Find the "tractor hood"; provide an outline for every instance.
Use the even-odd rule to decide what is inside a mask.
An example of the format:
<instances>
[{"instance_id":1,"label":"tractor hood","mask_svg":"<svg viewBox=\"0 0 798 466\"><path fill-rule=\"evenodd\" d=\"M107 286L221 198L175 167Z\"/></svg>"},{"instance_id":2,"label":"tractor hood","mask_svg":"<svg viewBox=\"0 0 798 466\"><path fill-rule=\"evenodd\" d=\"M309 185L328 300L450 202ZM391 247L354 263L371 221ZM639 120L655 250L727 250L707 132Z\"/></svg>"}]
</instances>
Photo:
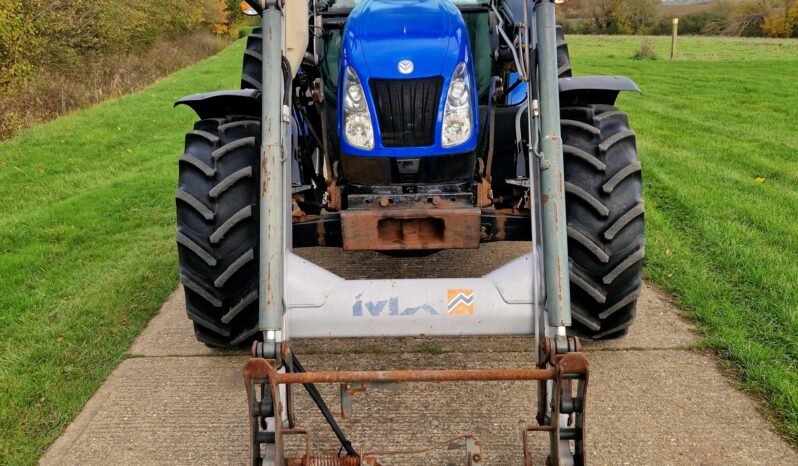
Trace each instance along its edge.
<instances>
[{"instance_id":1,"label":"tractor hood","mask_svg":"<svg viewBox=\"0 0 798 466\"><path fill-rule=\"evenodd\" d=\"M450 0L364 0L351 11L344 28L339 80L343 79L347 72L354 73L362 85L374 135L374 149L351 146L345 137L341 137L341 149L343 153L354 156L389 157L421 157L473 153L476 146L478 127L476 92L470 92L471 137L459 145L442 147L442 135L446 98L453 74L460 63L464 63L469 82L476 83L467 27L460 12ZM343 135L344 110L340 105L338 109L339 134ZM343 82L339 82L338 101L342 101Z\"/></svg>"},{"instance_id":2,"label":"tractor hood","mask_svg":"<svg viewBox=\"0 0 798 466\"><path fill-rule=\"evenodd\" d=\"M344 37L344 60L348 62L363 75L375 78L413 78L450 75L457 63L465 59L468 40L468 36L460 11L448 0L365 0L352 11L347 21ZM400 61L406 64L402 73L399 69ZM412 72L407 65L407 61L412 62Z\"/></svg>"}]
</instances>

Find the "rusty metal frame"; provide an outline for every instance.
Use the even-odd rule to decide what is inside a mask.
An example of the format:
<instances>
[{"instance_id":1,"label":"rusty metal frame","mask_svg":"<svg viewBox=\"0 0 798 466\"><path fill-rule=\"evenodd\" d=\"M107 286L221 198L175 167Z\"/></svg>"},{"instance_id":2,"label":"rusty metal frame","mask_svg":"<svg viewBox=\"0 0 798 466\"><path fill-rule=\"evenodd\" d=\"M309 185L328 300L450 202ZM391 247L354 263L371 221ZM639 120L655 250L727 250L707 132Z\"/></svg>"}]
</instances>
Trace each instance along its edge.
<instances>
[{"instance_id":1,"label":"rusty metal frame","mask_svg":"<svg viewBox=\"0 0 798 466\"><path fill-rule=\"evenodd\" d=\"M382 209L365 209L359 210L349 209L341 212L342 237L344 250L400 250L437 249L477 249L480 243L480 228L481 210L475 207L471 208Z\"/></svg>"},{"instance_id":2,"label":"rusty metal frame","mask_svg":"<svg viewBox=\"0 0 798 466\"><path fill-rule=\"evenodd\" d=\"M513 209L498 209L490 208L481 210L478 229L481 243L504 241L530 241L532 236L531 223L529 213ZM293 218L293 248L318 247L343 247L340 213L328 213L324 215L304 215Z\"/></svg>"},{"instance_id":3,"label":"rusty metal frame","mask_svg":"<svg viewBox=\"0 0 798 466\"><path fill-rule=\"evenodd\" d=\"M558 465L567 457L575 465L585 465L584 447L585 425L584 416L587 399L587 386L589 378L589 364L584 353L572 351L561 354L556 353L556 342L545 341L548 367L516 369L437 370L349 371L291 373L279 372L275 360L253 357L247 361L244 371L254 448L260 449L260 443L273 440L275 465L288 466L312 464L349 465L378 465L378 456L423 454L441 446L464 440L466 444L466 465L479 465L482 460L478 437L473 434L464 434L432 446L412 449L369 452L359 457L313 456L310 447L310 436L307 430L295 426L285 427L282 422L275 423L273 434L261 430L263 416L270 414L264 412L263 403L272 402L271 414L280 420L286 414L291 419L291 401L283 402L280 387L301 384L341 384L342 410L346 410L344 393L349 395L366 392L366 383L376 385L426 382L435 383L452 383L472 381L527 381L552 382L554 389L551 424L545 425L530 425L522 432L525 464L529 466L533 464L528 437L528 432L549 432L551 448L546 463ZM287 458L283 449L283 438L289 435L305 435L305 451L302 457ZM282 346L284 360L290 360L288 344ZM573 422L561 424L562 414L569 415ZM573 383L577 383L576 394L572 393ZM573 452L570 448L570 440L574 442ZM264 397L267 387L270 398ZM349 414L351 414L351 400L349 400Z\"/></svg>"}]
</instances>

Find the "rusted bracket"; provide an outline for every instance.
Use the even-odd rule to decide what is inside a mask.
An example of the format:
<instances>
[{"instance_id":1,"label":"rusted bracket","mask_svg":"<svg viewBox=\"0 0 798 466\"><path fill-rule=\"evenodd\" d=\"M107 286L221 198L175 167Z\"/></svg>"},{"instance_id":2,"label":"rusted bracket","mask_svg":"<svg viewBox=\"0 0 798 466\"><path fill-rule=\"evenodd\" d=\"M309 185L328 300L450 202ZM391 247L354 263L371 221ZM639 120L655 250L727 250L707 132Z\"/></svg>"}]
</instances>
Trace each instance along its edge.
<instances>
[{"instance_id":1,"label":"rusted bracket","mask_svg":"<svg viewBox=\"0 0 798 466\"><path fill-rule=\"evenodd\" d=\"M275 433L268 431L267 418L275 418L275 406L269 381L268 375L274 368L274 361L261 358L252 357L248 360L244 367L244 379L247 396L248 416L250 427L250 452L251 464L258 465L262 464L265 448L267 456L273 456L276 443Z\"/></svg>"},{"instance_id":2,"label":"rusted bracket","mask_svg":"<svg viewBox=\"0 0 798 466\"><path fill-rule=\"evenodd\" d=\"M550 450L546 464L560 465L564 456L571 457L573 466L584 466L586 458L585 451L585 419L589 373L589 362L583 353L573 351L560 355L545 351L547 358L555 360L554 366L556 373L550 407L551 415L546 417L539 407L538 419L539 425L530 425L523 431L523 441L525 466L533 466L533 458L529 448L528 432L548 432L550 436ZM539 391L539 396L548 399L548 392L544 389ZM543 344L551 348L556 344L547 338ZM563 415L568 415L567 425L561 425ZM578 340L574 339L573 344L578 347ZM573 451L569 445L573 441Z\"/></svg>"},{"instance_id":3,"label":"rusted bracket","mask_svg":"<svg viewBox=\"0 0 798 466\"><path fill-rule=\"evenodd\" d=\"M340 383L341 414L342 418L347 419L351 418L353 410L352 399L356 394L365 392L367 388L366 384L360 383Z\"/></svg>"}]
</instances>

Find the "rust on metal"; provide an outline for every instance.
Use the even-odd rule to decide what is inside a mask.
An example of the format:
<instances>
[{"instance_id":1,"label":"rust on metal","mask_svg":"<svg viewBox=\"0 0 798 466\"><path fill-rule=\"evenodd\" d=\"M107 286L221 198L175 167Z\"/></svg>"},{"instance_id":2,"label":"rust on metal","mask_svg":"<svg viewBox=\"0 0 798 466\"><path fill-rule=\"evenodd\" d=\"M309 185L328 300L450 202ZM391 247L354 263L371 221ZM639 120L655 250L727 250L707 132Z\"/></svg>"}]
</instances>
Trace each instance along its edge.
<instances>
[{"instance_id":1,"label":"rust on metal","mask_svg":"<svg viewBox=\"0 0 798 466\"><path fill-rule=\"evenodd\" d=\"M553 431L554 427L550 425L528 425L523 432L523 444L524 462L524 466L533 466L534 463L532 454L529 448L529 439L528 432L549 432Z\"/></svg>"},{"instance_id":2,"label":"rust on metal","mask_svg":"<svg viewBox=\"0 0 798 466\"><path fill-rule=\"evenodd\" d=\"M540 367L517 369L437 370L344 371L334 372L278 372L276 361L253 357L245 364L244 373L246 386L251 387L253 382L267 385L271 391L275 416L279 418L283 410L279 385L285 385L287 389L296 384L339 384L342 400L342 414L347 418L351 413L352 396L367 391L367 384L389 387L402 383L484 381L538 381L545 387L545 381L553 381L550 416L539 417L538 422L543 425L529 425L523 430L524 464L532 466L533 462L528 432L547 432L551 439L550 462L559 462L561 452L557 449L561 439L572 441L574 465L584 465L585 413L589 366L586 356L580 352L578 339L564 336L562 341L545 338L540 347L544 357ZM380 466L376 457L406 455L420 455L464 440L466 451L466 465L477 466L482 463L481 448L478 436L474 434L459 435L429 447L410 448L403 450L370 451L361 456L312 455L310 434L306 429L296 428L292 422L288 429L279 423L275 425L276 453L285 466L350 466L363 465ZM288 435L303 436L305 441L304 454L300 457L283 457L283 438ZM281 353L283 360L291 360L289 345L285 341ZM252 399L256 392L248 389L250 413L257 408ZM570 415L570 422L566 425L560 423L560 413ZM543 399L549 399L543 391Z\"/></svg>"},{"instance_id":3,"label":"rust on metal","mask_svg":"<svg viewBox=\"0 0 798 466\"><path fill-rule=\"evenodd\" d=\"M539 425L528 425L523 432L524 466L533 466L533 458L529 448L529 432L544 432L549 434L551 450L546 464L559 464L559 444L561 439L573 440L573 464L577 466L584 466L586 458L584 441L586 436L585 418L587 399L587 389L589 378L589 363L584 353L569 351L562 354L556 354L556 345L552 342L542 345L546 359L553 363L557 373L552 394L550 424L545 423L545 413L539 407L538 418ZM568 425L560 425L560 413L570 415ZM568 344L576 349L580 346L578 339L574 339ZM546 390L540 391L538 396L544 399L548 396ZM576 383L576 395L573 394L573 387Z\"/></svg>"},{"instance_id":4,"label":"rust on metal","mask_svg":"<svg viewBox=\"0 0 798 466\"><path fill-rule=\"evenodd\" d=\"M270 360L262 358L252 357L245 363L244 372L245 385L248 390L253 379L264 379L271 376L271 374L276 373L273 360Z\"/></svg>"},{"instance_id":5,"label":"rust on metal","mask_svg":"<svg viewBox=\"0 0 798 466\"><path fill-rule=\"evenodd\" d=\"M248 415L250 420L256 417L253 408L256 400L252 400L255 395L252 390L252 381L258 379L265 379L274 369L274 365L273 361L261 358L252 357L245 363L244 370L244 381L247 397ZM250 421L250 438L253 439L257 437L256 426ZM256 448L261 448L253 442L250 445L250 456L253 457ZM253 357L256 351L257 342L254 342L252 347Z\"/></svg>"},{"instance_id":6,"label":"rust on metal","mask_svg":"<svg viewBox=\"0 0 798 466\"><path fill-rule=\"evenodd\" d=\"M341 224L344 250L419 250L442 249L474 249L479 247L480 239L480 224L481 210L477 208L447 208L401 209L385 209L345 210L341 212Z\"/></svg>"},{"instance_id":7,"label":"rust on metal","mask_svg":"<svg viewBox=\"0 0 798 466\"><path fill-rule=\"evenodd\" d=\"M282 436L293 435L300 435L304 436L305 442L305 454L301 457L290 457L285 459L285 466L361 466L361 464L371 464L375 466L379 466L379 464L373 456L365 455L361 457L355 456L337 456L331 455L311 456L311 441L309 432L305 429L297 428L282 429Z\"/></svg>"},{"instance_id":8,"label":"rust on metal","mask_svg":"<svg viewBox=\"0 0 798 466\"><path fill-rule=\"evenodd\" d=\"M589 362L584 353L578 352L568 352L558 358L557 365L558 369L562 374L579 375L583 377L586 381L589 373Z\"/></svg>"},{"instance_id":9,"label":"rust on metal","mask_svg":"<svg viewBox=\"0 0 798 466\"><path fill-rule=\"evenodd\" d=\"M325 456L312 456L296 458L286 458L285 466L359 466L363 465L380 466L374 457L337 456L327 455Z\"/></svg>"},{"instance_id":10,"label":"rust on metal","mask_svg":"<svg viewBox=\"0 0 798 466\"><path fill-rule=\"evenodd\" d=\"M397 193L387 194L349 194L347 197L347 208L352 210L373 209L417 209L440 208L454 208L459 207L466 208L473 207L473 193L463 193L431 194L427 193L401 194Z\"/></svg>"},{"instance_id":11,"label":"rust on metal","mask_svg":"<svg viewBox=\"0 0 798 466\"><path fill-rule=\"evenodd\" d=\"M323 221L322 223L320 220L317 224L316 233L317 240L319 245L321 246L326 245L326 232Z\"/></svg>"},{"instance_id":12,"label":"rust on metal","mask_svg":"<svg viewBox=\"0 0 798 466\"><path fill-rule=\"evenodd\" d=\"M342 196L341 187L337 185L336 181L330 180L328 184L328 199L326 207L328 211L339 211L342 207Z\"/></svg>"},{"instance_id":13,"label":"rust on metal","mask_svg":"<svg viewBox=\"0 0 798 466\"><path fill-rule=\"evenodd\" d=\"M366 453L365 457L397 456L414 455L419 455L449 446L464 440L466 447L466 465L471 466L475 466L481 462L481 444L478 435L474 434L466 434L453 437L428 447L402 450L393 450L375 451ZM365 461L364 464L372 464Z\"/></svg>"},{"instance_id":14,"label":"rust on metal","mask_svg":"<svg viewBox=\"0 0 798 466\"><path fill-rule=\"evenodd\" d=\"M268 377L272 382L280 385L285 384L300 384L317 383L324 384L361 382L366 383L397 382L448 382L471 381L494 381L551 380L556 378L556 368L507 369L457 370L409 370L387 371L350 371L326 372L279 373L271 366Z\"/></svg>"},{"instance_id":15,"label":"rust on metal","mask_svg":"<svg viewBox=\"0 0 798 466\"><path fill-rule=\"evenodd\" d=\"M489 207L493 205L491 183L487 177L482 177L477 184L477 197L478 207Z\"/></svg>"}]
</instances>

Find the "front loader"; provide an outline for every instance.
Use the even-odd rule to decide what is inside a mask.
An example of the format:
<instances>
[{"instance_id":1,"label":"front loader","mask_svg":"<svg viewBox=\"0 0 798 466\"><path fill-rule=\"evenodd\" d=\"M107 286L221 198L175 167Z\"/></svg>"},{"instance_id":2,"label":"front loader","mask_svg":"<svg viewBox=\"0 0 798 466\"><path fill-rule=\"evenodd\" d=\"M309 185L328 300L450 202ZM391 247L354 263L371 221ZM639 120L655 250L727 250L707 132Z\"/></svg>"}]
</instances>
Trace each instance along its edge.
<instances>
[{"instance_id":1,"label":"front loader","mask_svg":"<svg viewBox=\"0 0 798 466\"><path fill-rule=\"evenodd\" d=\"M544 0L250 0L241 6L263 20L248 39L240 89L188 96L177 102L190 107L201 117L186 137L177 193L177 240L188 314L199 340L214 347L252 347L252 357L244 367L251 435L251 463L257 465L376 465L398 452L356 452L318 392L316 384L340 384L342 415L351 415L352 396L366 389L399 383L522 380L538 380L537 422L520 431L526 464L533 464L527 441L531 432L545 432L550 440L548 464L585 464L585 412L589 367L578 338L600 339L624 336L634 318L644 255L641 167L627 116L613 106L620 91L639 91L629 78L610 76L572 77L567 45L555 19L555 2ZM535 335L536 362L519 369L312 372L304 369L289 343L298 338L420 336ZM533 250L480 278L346 280L294 254L293 248L323 246L417 256L445 249L474 249L490 241L528 241ZM291 386L303 384L342 444L339 454L315 454L310 447L310 433L295 420ZM465 464L485 463L477 435L466 434L450 441L465 444ZM308 446L302 455L291 457L285 447L286 436L304 436Z\"/></svg>"}]
</instances>

